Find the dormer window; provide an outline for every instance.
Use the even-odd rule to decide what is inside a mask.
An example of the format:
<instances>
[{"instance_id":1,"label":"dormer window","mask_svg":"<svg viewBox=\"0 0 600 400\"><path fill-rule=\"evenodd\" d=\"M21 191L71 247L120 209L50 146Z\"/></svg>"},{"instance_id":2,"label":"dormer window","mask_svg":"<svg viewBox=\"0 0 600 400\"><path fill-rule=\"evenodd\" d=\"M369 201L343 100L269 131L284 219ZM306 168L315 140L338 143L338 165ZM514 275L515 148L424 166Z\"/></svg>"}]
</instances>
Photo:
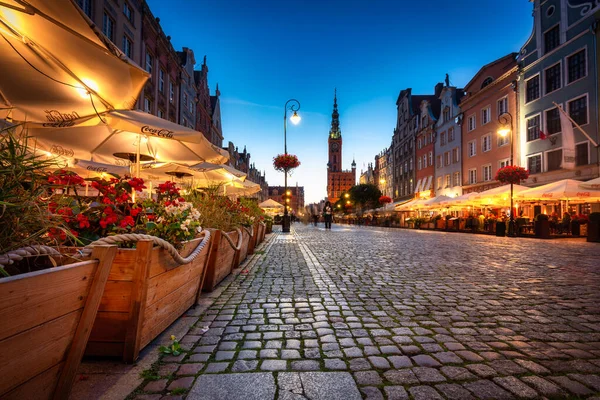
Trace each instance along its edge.
<instances>
[{"instance_id":1,"label":"dormer window","mask_svg":"<svg viewBox=\"0 0 600 400\"><path fill-rule=\"evenodd\" d=\"M483 82L481 86L481 90L482 89L487 86L491 83L493 82L493 78L491 77L487 77Z\"/></svg>"}]
</instances>

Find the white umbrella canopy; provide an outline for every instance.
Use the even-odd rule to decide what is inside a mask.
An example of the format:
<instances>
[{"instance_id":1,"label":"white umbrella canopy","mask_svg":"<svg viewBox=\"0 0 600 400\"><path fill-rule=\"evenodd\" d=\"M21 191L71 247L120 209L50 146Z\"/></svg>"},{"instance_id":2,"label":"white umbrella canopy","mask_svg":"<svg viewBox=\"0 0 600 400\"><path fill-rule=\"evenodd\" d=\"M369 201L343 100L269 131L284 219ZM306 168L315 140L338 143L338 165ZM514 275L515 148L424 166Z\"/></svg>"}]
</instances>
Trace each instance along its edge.
<instances>
[{"instance_id":1,"label":"white umbrella canopy","mask_svg":"<svg viewBox=\"0 0 600 400\"><path fill-rule=\"evenodd\" d=\"M272 199L268 199L258 204L259 207L262 208L279 208L283 209L284 208L283 204L280 203Z\"/></svg>"},{"instance_id":2,"label":"white umbrella canopy","mask_svg":"<svg viewBox=\"0 0 600 400\"><path fill-rule=\"evenodd\" d=\"M510 184L497 187L478 193L471 198L482 205L501 204L510 204ZM517 195L515 194L531 189L528 187L516 184L513 184L513 198Z\"/></svg>"},{"instance_id":3,"label":"white umbrella canopy","mask_svg":"<svg viewBox=\"0 0 600 400\"><path fill-rule=\"evenodd\" d=\"M600 190L600 177L598 178L597 178L584 182L581 183L581 187L585 189Z\"/></svg>"},{"instance_id":4,"label":"white umbrella canopy","mask_svg":"<svg viewBox=\"0 0 600 400\"><path fill-rule=\"evenodd\" d=\"M467 193L457 197L446 199L439 204L449 207L457 207L477 205L477 203L474 199L480 192L470 192L472 193Z\"/></svg>"},{"instance_id":5,"label":"white umbrella canopy","mask_svg":"<svg viewBox=\"0 0 600 400\"><path fill-rule=\"evenodd\" d=\"M208 141L202 133L140 111L110 111L99 117L94 117L74 127L62 128L29 128L25 131L30 138L29 142L34 148L47 153L110 164L126 165L136 162L139 145L140 162L176 162L184 164L195 164L200 161L227 162L228 153Z\"/></svg>"},{"instance_id":6,"label":"white umbrella canopy","mask_svg":"<svg viewBox=\"0 0 600 400\"><path fill-rule=\"evenodd\" d=\"M140 173L140 177L146 180L154 182L163 181L184 181L194 188L199 187L205 187L216 186L232 182L232 177L230 173L226 175L219 171L202 171L179 164L175 163L167 163L165 164L147 164L143 165ZM238 179L233 176L235 182Z\"/></svg>"},{"instance_id":7,"label":"white umbrella canopy","mask_svg":"<svg viewBox=\"0 0 600 400\"><path fill-rule=\"evenodd\" d=\"M223 193L224 195L237 197L242 196L249 196L256 193L260 192L262 189L260 185L256 183L249 181L245 181L240 183L236 182L229 184L223 185Z\"/></svg>"},{"instance_id":8,"label":"white umbrella canopy","mask_svg":"<svg viewBox=\"0 0 600 400\"><path fill-rule=\"evenodd\" d=\"M93 23L83 15L73 0L50 1L46 0L1 0L0 5L0 53L2 57L0 64L0 118L47 124L51 126L68 126L76 120L114 109L130 109L134 107L137 98L149 75L126 57L100 33L91 27Z\"/></svg>"},{"instance_id":9,"label":"white umbrella canopy","mask_svg":"<svg viewBox=\"0 0 600 400\"><path fill-rule=\"evenodd\" d=\"M243 181L247 178L247 174L243 172L238 170L233 167L226 164L217 164L209 162L203 162L191 166L191 168L197 169L203 171L222 170L226 171L231 174Z\"/></svg>"},{"instance_id":10,"label":"white umbrella canopy","mask_svg":"<svg viewBox=\"0 0 600 400\"><path fill-rule=\"evenodd\" d=\"M558 201L562 200L575 201L584 201L593 202L600 201L600 190L588 189L582 186L583 182L570 179L565 179L548 184L523 191L517 194L517 197L525 201L544 200L554 200Z\"/></svg>"}]
</instances>

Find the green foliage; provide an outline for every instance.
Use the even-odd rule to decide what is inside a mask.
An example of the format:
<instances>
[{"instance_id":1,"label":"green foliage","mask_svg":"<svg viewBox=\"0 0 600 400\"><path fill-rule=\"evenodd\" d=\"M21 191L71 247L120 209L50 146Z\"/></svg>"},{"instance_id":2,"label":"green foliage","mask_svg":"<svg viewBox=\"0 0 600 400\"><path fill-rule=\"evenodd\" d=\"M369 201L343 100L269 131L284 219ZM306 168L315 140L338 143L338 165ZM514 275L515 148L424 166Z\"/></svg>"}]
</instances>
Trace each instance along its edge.
<instances>
[{"instance_id":1,"label":"green foliage","mask_svg":"<svg viewBox=\"0 0 600 400\"><path fill-rule=\"evenodd\" d=\"M172 392L169 392L173 395L179 395L184 394L188 391L187 390L186 388L176 388L170 391Z\"/></svg>"},{"instance_id":2,"label":"green foliage","mask_svg":"<svg viewBox=\"0 0 600 400\"><path fill-rule=\"evenodd\" d=\"M180 345L178 341L174 335L171 335L170 339L171 339L172 343L168 346L161 346L159 347L159 351L161 354L177 356L181 354L182 350Z\"/></svg>"},{"instance_id":3,"label":"green foliage","mask_svg":"<svg viewBox=\"0 0 600 400\"><path fill-rule=\"evenodd\" d=\"M536 221L547 221L549 220L549 216L545 214L538 214L535 218Z\"/></svg>"},{"instance_id":4,"label":"green foliage","mask_svg":"<svg viewBox=\"0 0 600 400\"><path fill-rule=\"evenodd\" d=\"M155 381L160 379L160 377L157 373L157 372L152 369L147 369L149 370L145 370L140 373L140 378L144 379L145 380Z\"/></svg>"},{"instance_id":5,"label":"green foliage","mask_svg":"<svg viewBox=\"0 0 600 400\"><path fill-rule=\"evenodd\" d=\"M360 184L354 186L349 189L348 193L349 193L351 202L355 204L363 209L367 209L374 208L381 206L379 202L379 198L383 195L376 185L368 184Z\"/></svg>"}]
</instances>

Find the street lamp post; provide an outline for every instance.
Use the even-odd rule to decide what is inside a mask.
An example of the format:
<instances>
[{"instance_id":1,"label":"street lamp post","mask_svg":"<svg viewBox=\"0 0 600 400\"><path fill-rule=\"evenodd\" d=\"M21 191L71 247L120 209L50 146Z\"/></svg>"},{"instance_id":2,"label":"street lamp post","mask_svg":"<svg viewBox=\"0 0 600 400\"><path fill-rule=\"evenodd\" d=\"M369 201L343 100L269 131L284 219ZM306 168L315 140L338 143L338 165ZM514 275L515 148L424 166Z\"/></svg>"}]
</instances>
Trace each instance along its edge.
<instances>
[{"instance_id":1,"label":"street lamp post","mask_svg":"<svg viewBox=\"0 0 600 400\"><path fill-rule=\"evenodd\" d=\"M512 115L508 111L498 116L498 120L502 127L502 128L498 130L498 135L499 134L503 137L509 136L510 154L510 165L513 166L514 164L513 151L513 138L512 119ZM516 236L515 222L514 218L513 197L513 183L511 180L510 185L510 216L508 230L508 236Z\"/></svg>"},{"instance_id":2,"label":"street lamp post","mask_svg":"<svg viewBox=\"0 0 600 400\"><path fill-rule=\"evenodd\" d=\"M285 103L284 110L284 154L287 155L287 115L288 111L293 111L293 115L289 118L293 124L296 125L300 122L300 116L296 113L300 108L300 102L294 99L290 99ZM287 170L283 172L285 173L284 182L284 214L282 224L282 232L286 233L290 233L290 217L288 213L288 202L289 198L287 186L287 178L288 172Z\"/></svg>"}]
</instances>

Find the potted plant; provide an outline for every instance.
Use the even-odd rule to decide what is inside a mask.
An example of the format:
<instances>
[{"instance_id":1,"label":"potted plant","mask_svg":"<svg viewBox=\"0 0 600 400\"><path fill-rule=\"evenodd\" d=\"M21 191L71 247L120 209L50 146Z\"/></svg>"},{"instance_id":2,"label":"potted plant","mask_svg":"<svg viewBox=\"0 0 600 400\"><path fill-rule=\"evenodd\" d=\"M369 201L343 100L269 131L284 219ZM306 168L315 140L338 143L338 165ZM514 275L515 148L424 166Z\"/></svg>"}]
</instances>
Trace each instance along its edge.
<instances>
[{"instance_id":1,"label":"potted plant","mask_svg":"<svg viewBox=\"0 0 600 400\"><path fill-rule=\"evenodd\" d=\"M437 214L433 219L435 224L435 228L438 229L442 229L442 230L446 228L446 220L442 218L441 214Z\"/></svg>"},{"instance_id":2,"label":"potted plant","mask_svg":"<svg viewBox=\"0 0 600 400\"><path fill-rule=\"evenodd\" d=\"M587 226L587 242L600 242L600 212L594 212L589 215Z\"/></svg>"},{"instance_id":3,"label":"potted plant","mask_svg":"<svg viewBox=\"0 0 600 400\"><path fill-rule=\"evenodd\" d=\"M535 217L534 230L536 238L541 238L546 239L550 238L550 229L549 216L545 214L539 214Z\"/></svg>"}]
</instances>

